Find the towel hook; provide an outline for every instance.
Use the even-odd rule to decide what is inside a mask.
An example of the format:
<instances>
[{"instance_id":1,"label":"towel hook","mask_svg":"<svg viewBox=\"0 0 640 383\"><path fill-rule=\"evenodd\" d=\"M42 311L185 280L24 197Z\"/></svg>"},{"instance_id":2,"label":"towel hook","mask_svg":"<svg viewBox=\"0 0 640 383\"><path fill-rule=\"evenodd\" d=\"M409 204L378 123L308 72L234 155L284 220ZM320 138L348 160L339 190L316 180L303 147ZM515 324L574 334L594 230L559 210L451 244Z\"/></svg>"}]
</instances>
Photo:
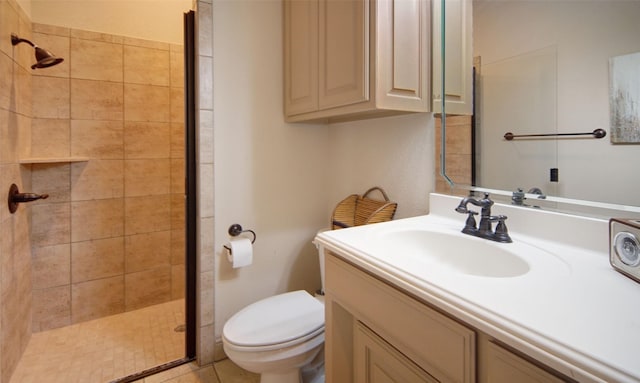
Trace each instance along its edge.
<instances>
[{"instance_id":1,"label":"towel hook","mask_svg":"<svg viewBox=\"0 0 640 383\"><path fill-rule=\"evenodd\" d=\"M229 227L228 232L228 234L233 237L239 236L240 234L248 232L252 234L253 235L253 239L251 241L252 244L256 241L257 237L256 233L252 230L248 229L247 230L243 230L242 226L239 224L233 224ZM224 245L224 246L227 250L232 251L231 250L228 246Z\"/></svg>"}]
</instances>

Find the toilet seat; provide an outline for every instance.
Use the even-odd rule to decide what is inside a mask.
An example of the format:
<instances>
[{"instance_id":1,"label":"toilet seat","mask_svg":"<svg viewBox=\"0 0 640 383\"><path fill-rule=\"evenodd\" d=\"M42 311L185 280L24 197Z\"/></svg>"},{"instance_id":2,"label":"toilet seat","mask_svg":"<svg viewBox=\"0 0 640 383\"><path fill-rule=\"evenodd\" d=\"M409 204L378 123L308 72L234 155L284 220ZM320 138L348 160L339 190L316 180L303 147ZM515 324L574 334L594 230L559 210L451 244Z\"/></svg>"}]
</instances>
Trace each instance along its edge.
<instances>
[{"instance_id":1,"label":"toilet seat","mask_svg":"<svg viewBox=\"0 0 640 383\"><path fill-rule=\"evenodd\" d=\"M251 304L238 312L227 321L223 329L223 338L228 346L238 350L249 349L253 351L264 351L288 347L304 342L315 337L324 332L324 305L304 290L300 290L270 297Z\"/></svg>"}]
</instances>

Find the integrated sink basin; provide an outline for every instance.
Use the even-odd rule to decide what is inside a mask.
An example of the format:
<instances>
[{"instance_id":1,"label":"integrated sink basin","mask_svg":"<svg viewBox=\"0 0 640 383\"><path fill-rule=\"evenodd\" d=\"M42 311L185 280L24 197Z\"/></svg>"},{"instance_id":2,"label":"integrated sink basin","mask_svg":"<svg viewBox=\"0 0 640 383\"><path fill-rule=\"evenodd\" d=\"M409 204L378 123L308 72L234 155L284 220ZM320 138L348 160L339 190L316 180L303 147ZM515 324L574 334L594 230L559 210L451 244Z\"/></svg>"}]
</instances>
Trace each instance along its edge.
<instances>
[{"instance_id":1,"label":"integrated sink basin","mask_svg":"<svg viewBox=\"0 0 640 383\"><path fill-rule=\"evenodd\" d=\"M395 251L403 255L418 259L426 265L435 266L464 274L488 277L516 277L527 273L530 269L529 263L507 248L511 244L504 244L500 245L490 241L462 234L422 230L404 230L387 232L381 235L380 240L393 244Z\"/></svg>"},{"instance_id":2,"label":"integrated sink basin","mask_svg":"<svg viewBox=\"0 0 640 383\"><path fill-rule=\"evenodd\" d=\"M536 246L515 239L513 243L500 243L464 234L457 230L435 226L417 227L413 226L406 227L385 227L370 233L365 245L369 254L395 267L405 270L431 270L443 273L489 278L509 278L525 276L532 272L541 271L548 275L565 275L571 271L568 264L555 255Z\"/></svg>"},{"instance_id":3,"label":"integrated sink basin","mask_svg":"<svg viewBox=\"0 0 640 383\"><path fill-rule=\"evenodd\" d=\"M405 256L414 258L425 264L425 266L437 267L464 274L495 278L520 276L530 271L530 266L524 259L508 249L510 244L499 244L486 240L462 234L422 230L402 230L383 233L378 238L382 241L393 244L394 250L400 256Z\"/></svg>"}]
</instances>

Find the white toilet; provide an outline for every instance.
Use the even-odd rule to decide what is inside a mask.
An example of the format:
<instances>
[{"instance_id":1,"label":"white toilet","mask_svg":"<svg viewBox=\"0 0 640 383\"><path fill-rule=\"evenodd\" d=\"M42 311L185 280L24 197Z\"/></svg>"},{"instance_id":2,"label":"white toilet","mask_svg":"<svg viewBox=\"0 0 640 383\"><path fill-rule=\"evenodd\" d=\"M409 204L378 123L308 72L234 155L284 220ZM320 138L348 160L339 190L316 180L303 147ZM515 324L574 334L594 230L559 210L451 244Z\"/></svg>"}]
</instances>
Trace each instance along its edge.
<instances>
[{"instance_id":1,"label":"white toilet","mask_svg":"<svg viewBox=\"0 0 640 383\"><path fill-rule=\"evenodd\" d=\"M302 289L266 298L249 305L232 316L224 325L222 339L225 353L233 362L244 369L261 375L260 383L324 383L324 305L321 297L315 298ZM321 268L323 268L323 250L319 249ZM321 276L324 288L324 272Z\"/></svg>"}]
</instances>

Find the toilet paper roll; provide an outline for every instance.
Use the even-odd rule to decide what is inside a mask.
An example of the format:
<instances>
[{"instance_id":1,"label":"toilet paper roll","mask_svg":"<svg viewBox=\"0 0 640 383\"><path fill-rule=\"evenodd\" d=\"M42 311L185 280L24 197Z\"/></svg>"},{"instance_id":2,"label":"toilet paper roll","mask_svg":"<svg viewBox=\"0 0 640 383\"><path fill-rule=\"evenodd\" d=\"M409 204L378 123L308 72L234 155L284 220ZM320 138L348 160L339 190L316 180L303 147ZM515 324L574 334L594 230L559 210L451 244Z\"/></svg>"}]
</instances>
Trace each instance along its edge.
<instances>
[{"instance_id":1,"label":"toilet paper roll","mask_svg":"<svg viewBox=\"0 0 640 383\"><path fill-rule=\"evenodd\" d=\"M251 240L247 238L241 238L237 239L234 239L229 242L228 246L232 251L227 250L227 257L233 268L237 268L247 266L252 263L253 255L253 248Z\"/></svg>"}]
</instances>

